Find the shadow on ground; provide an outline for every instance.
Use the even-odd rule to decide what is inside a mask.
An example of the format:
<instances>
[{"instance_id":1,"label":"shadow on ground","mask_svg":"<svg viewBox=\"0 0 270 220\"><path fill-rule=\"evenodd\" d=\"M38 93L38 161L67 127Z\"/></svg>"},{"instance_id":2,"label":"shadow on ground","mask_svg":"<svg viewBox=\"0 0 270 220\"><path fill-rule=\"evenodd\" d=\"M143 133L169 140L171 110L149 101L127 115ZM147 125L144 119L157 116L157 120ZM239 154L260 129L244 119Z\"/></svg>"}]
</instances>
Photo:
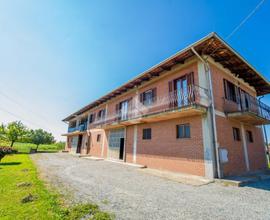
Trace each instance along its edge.
<instances>
[{"instance_id":1,"label":"shadow on ground","mask_svg":"<svg viewBox=\"0 0 270 220\"><path fill-rule=\"evenodd\" d=\"M42 150L35 153L58 153L58 151L48 151L44 150L43 152Z\"/></svg>"},{"instance_id":2,"label":"shadow on ground","mask_svg":"<svg viewBox=\"0 0 270 220\"><path fill-rule=\"evenodd\" d=\"M19 165L22 163L20 162L2 162L1 164L0 162L0 166L6 166L15 165Z\"/></svg>"},{"instance_id":3,"label":"shadow on ground","mask_svg":"<svg viewBox=\"0 0 270 220\"><path fill-rule=\"evenodd\" d=\"M41 151L35 152L18 152L15 154L33 154L46 153L58 153L58 151L48 151L44 150L44 152L42 149Z\"/></svg>"},{"instance_id":4,"label":"shadow on ground","mask_svg":"<svg viewBox=\"0 0 270 220\"><path fill-rule=\"evenodd\" d=\"M245 187L255 188L258 189L270 191L270 180L262 180L264 181L253 182L255 183L250 183L244 186Z\"/></svg>"}]
</instances>

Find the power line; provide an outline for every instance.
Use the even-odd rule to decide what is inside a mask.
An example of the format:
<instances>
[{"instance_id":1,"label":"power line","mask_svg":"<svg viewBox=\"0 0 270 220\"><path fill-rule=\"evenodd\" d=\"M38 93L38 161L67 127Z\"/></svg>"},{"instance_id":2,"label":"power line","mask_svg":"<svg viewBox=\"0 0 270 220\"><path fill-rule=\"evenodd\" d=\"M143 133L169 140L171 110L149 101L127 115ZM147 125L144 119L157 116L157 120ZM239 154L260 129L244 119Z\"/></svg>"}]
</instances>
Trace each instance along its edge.
<instances>
[{"instance_id":1,"label":"power line","mask_svg":"<svg viewBox=\"0 0 270 220\"><path fill-rule=\"evenodd\" d=\"M4 96L5 97L9 100L14 103L20 107L21 107L37 116L41 119L43 120L43 122L47 123L48 121L48 119L47 119L41 115L37 114L38 113L26 107L14 99L4 93L5 92L0 91L0 95ZM61 134L62 130L61 132L57 130L52 129L46 126L42 126L28 120L17 115L16 116L18 119L22 119L36 125L36 126L41 127L45 127L49 130L53 130L57 132L60 132ZM14 116L16 115L13 113L9 112L6 110L4 110L8 113Z\"/></svg>"},{"instance_id":2,"label":"power line","mask_svg":"<svg viewBox=\"0 0 270 220\"><path fill-rule=\"evenodd\" d=\"M45 121L43 122L47 122L49 120L47 119L43 116L36 113L38 112L35 112L28 108L24 105L23 105L14 99L5 94L4 92L0 91L0 95L4 96L6 98L10 101L14 103L20 107L21 107L30 112L31 112L37 116L41 119Z\"/></svg>"},{"instance_id":3,"label":"power line","mask_svg":"<svg viewBox=\"0 0 270 220\"><path fill-rule=\"evenodd\" d=\"M41 127L39 126L41 125L36 124L36 123L22 117L7 110L1 107L0 106L0 110L11 115L16 118L20 120L23 120L35 126Z\"/></svg>"},{"instance_id":4,"label":"power line","mask_svg":"<svg viewBox=\"0 0 270 220\"><path fill-rule=\"evenodd\" d=\"M240 22L238 26L236 26L233 30L225 39L226 40L227 40L233 36L249 19L255 14L265 1L266 0L261 0L251 12ZM218 47L214 50L213 51L209 56L210 56L220 48L221 47ZM211 41L210 45L209 43L206 49L207 51L208 47L213 43Z\"/></svg>"},{"instance_id":5,"label":"power line","mask_svg":"<svg viewBox=\"0 0 270 220\"><path fill-rule=\"evenodd\" d=\"M260 1L254 9L243 19L237 27L235 27L235 28L225 39L227 40L235 34L248 20L248 19L254 15L262 5L265 1L266 0L261 0L263 1Z\"/></svg>"},{"instance_id":6,"label":"power line","mask_svg":"<svg viewBox=\"0 0 270 220\"><path fill-rule=\"evenodd\" d=\"M43 126L36 123L32 121L20 116L9 111L1 107L0 108L1 111L6 113L10 115L11 115L19 120L21 120L25 121L34 126L41 127L45 127L49 130L53 130L52 129L47 127L48 126ZM55 129L54 131L56 131ZM57 132L59 132L58 130Z\"/></svg>"}]
</instances>

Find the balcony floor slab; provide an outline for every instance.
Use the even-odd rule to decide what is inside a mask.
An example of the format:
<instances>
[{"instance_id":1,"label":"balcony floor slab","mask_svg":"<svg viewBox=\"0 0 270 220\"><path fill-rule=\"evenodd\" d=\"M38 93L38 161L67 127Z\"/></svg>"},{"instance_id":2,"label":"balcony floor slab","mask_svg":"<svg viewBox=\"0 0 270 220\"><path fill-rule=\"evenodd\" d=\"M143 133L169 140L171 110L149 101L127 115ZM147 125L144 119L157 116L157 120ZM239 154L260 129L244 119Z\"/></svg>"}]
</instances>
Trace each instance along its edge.
<instances>
[{"instance_id":1,"label":"balcony floor slab","mask_svg":"<svg viewBox=\"0 0 270 220\"><path fill-rule=\"evenodd\" d=\"M230 113L226 113L228 118L233 119L239 121L243 123L249 124L256 125L270 124L270 120L263 118L252 112L232 112Z\"/></svg>"}]
</instances>

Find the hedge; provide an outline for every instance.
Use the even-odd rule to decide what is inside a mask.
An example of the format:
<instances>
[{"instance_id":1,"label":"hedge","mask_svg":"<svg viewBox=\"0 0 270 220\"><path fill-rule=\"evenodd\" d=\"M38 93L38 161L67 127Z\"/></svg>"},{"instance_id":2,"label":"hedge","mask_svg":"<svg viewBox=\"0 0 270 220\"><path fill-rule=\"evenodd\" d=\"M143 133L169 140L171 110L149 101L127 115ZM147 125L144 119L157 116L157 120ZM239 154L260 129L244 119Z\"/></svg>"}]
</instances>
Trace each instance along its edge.
<instances>
[{"instance_id":1,"label":"hedge","mask_svg":"<svg viewBox=\"0 0 270 220\"><path fill-rule=\"evenodd\" d=\"M17 150L15 150L10 147L8 147L0 146L0 162L1 160L4 156L8 154L12 154L17 153Z\"/></svg>"}]
</instances>

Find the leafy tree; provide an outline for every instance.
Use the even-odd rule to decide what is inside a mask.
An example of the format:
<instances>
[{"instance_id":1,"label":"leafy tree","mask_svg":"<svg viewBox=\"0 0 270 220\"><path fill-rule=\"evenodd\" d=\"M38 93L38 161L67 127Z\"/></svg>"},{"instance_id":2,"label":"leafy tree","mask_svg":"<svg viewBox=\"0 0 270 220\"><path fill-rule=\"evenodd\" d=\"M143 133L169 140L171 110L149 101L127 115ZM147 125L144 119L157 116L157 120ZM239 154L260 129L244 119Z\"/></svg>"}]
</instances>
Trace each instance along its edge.
<instances>
[{"instance_id":1,"label":"leafy tree","mask_svg":"<svg viewBox=\"0 0 270 220\"><path fill-rule=\"evenodd\" d=\"M0 134L0 136L4 137L6 139L11 142L10 148L11 147L12 147L14 143L15 142L22 138L27 132L27 131L26 127L22 124L23 123L19 121L15 121L7 124L7 126L1 125Z\"/></svg>"},{"instance_id":2,"label":"leafy tree","mask_svg":"<svg viewBox=\"0 0 270 220\"><path fill-rule=\"evenodd\" d=\"M44 129L35 129L37 130L32 130L29 132L30 142L37 145L36 151L37 151L40 144L51 144L55 142L54 138L52 134L48 132L43 130Z\"/></svg>"},{"instance_id":3,"label":"leafy tree","mask_svg":"<svg viewBox=\"0 0 270 220\"><path fill-rule=\"evenodd\" d=\"M0 125L0 141L5 139L5 127L3 123Z\"/></svg>"}]
</instances>

